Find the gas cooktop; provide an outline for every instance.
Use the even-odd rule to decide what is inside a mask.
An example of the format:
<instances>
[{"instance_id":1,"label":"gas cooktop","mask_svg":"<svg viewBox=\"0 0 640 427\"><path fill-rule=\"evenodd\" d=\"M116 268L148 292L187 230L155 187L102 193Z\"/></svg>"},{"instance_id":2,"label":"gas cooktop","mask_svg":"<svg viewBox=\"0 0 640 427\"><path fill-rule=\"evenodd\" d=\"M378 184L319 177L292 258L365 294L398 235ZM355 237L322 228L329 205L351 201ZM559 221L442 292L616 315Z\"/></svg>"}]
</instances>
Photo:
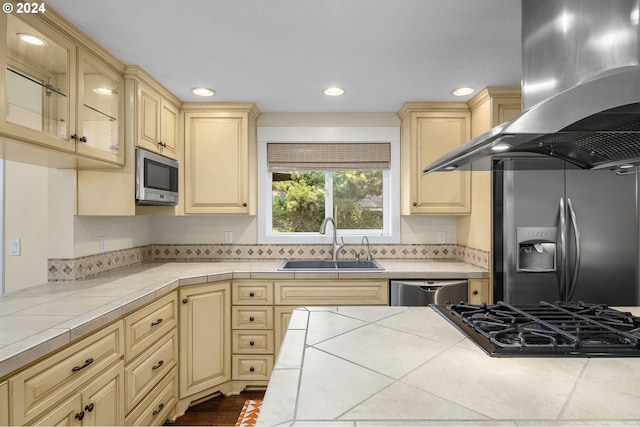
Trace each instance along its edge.
<instances>
[{"instance_id":1,"label":"gas cooktop","mask_svg":"<svg viewBox=\"0 0 640 427\"><path fill-rule=\"evenodd\" d=\"M557 302L553 303L544 302L528 305L512 305L501 302L493 305L474 305L462 302L458 304L432 305L434 309L451 322L491 356L496 357L556 356L571 357L640 357L640 318L628 313L613 309L605 305Z\"/></svg>"}]
</instances>

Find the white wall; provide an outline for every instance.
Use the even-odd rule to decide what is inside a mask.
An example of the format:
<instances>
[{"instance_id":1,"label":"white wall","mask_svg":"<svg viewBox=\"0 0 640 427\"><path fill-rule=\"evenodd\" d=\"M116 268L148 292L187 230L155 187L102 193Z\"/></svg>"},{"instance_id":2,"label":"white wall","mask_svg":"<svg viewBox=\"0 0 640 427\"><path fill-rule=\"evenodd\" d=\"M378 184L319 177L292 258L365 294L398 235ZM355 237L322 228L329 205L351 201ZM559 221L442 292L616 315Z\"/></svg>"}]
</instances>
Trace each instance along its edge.
<instances>
[{"instance_id":1,"label":"white wall","mask_svg":"<svg viewBox=\"0 0 640 427\"><path fill-rule=\"evenodd\" d=\"M224 234L227 230L232 232L232 244L255 244L257 240L257 221L255 216L209 216L162 217L152 217L151 222L151 227L153 231L153 243L166 243L185 244L189 243L200 244L210 243L215 244L225 243Z\"/></svg>"},{"instance_id":2,"label":"white wall","mask_svg":"<svg viewBox=\"0 0 640 427\"><path fill-rule=\"evenodd\" d=\"M95 254L99 253L99 237L102 236L106 237L106 251L112 251L147 245L153 243L151 223L151 218L145 216L133 217L107 217L77 216L73 218L73 236L74 258Z\"/></svg>"},{"instance_id":3,"label":"white wall","mask_svg":"<svg viewBox=\"0 0 640 427\"><path fill-rule=\"evenodd\" d=\"M5 291L8 292L36 285L47 281L47 262L49 250L49 241L48 234L50 225L48 212L49 194L48 176L50 172L47 168L6 161L5 166L5 211L4 216L5 244ZM21 247L21 256L9 256L8 249L10 239L20 239Z\"/></svg>"}]
</instances>

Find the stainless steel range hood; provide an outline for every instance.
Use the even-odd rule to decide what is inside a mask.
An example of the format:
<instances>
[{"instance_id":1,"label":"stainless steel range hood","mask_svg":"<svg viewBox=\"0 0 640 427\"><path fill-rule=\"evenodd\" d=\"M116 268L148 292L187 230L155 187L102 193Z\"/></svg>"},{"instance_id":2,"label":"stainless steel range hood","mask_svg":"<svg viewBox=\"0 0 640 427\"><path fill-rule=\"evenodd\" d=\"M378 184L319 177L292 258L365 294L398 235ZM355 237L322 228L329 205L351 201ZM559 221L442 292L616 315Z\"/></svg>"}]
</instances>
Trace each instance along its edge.
<instances>
[{"instance_id":1,"label":"stainless steel range hood","mask_svg":"<svg viewBox=\"0 0 640 427\"><path fill-rule=\"evenodd\" d=\"M523 112L511 120L474 139L439 159L424 169L424 173L442 170L489 169L493 157L519 155L523 153L544 154L563 159L586 169L610 169L640 164L640 41L639 20L640 0L522 0Z\"/></svg>"}]
</instances>

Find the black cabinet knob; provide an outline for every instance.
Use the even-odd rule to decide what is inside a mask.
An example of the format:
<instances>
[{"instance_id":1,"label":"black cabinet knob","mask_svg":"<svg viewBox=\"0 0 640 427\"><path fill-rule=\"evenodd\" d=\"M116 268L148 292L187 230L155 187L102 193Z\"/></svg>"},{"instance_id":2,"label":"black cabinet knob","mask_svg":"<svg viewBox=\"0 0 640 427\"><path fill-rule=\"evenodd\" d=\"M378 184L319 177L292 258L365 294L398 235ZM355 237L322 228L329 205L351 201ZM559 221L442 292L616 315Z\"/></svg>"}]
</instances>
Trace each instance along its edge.
<instances>
[{"instance_id":1,"label":"black cabinet knob","mask_svg":"<svg viewBox=\"0 0 640 427\"><path fill-rule=\"evenodd\" d=\"M473 293L473 295L478 295L479 294L478 290L474 290Z\"/></svg>"},{"instance_id":2,"label":"black cabinet knob","mask_svg":"<svg viewBox=\"0 0 640 427\"><path fill-rule=\"evenodd\" d=\"M250 343L250 346L254 346L255 344L255 342L254 341L250 341L249 345Z\"/></svg>"},{"instance_id":3,"label":"black cabinet knob","mask_svg":"<svg viewBox=\"0 0 640 427\"><path fill-rule=\"evenodd\" d=\"M253 316L252 315L249 319L249 321L253 322L255 320Z\"/></svg>"},{"instance_id":4,"label":"black cabinet knob","mask_svg":"<svg viewBox=\"0 0 640 427\"><path fill-rule=\"evenodd\" d=\"M250 372L254 372L255 370L255 368L254 367L250 367L249 371L250 369Z\"/></svg>"},{"instance_id":5,"label":"black cabinet knob","mask_svg":"<svg viewBox=\"0 0 640 427\"><path fill-rule=\"evenodd\" d=\"M187 304L188 303L188 299L186 298L185 297L182 301L183 304Z\"/></svg>"},{"instance_id":6,"label":"black cabinet knob","mask_svg":"<svg viewBox=\"0 0 640 427\"><path fill-rule=\"evenodd\" d=\"M250 292L249 296L252 297L256 296L255 295L255 293L254 292Z\"/></svg>"},{"instance_id":7,"label":"black cabinet knob","mask_svg":"<svg viewBox=\"0 0 640 427\"><path fill-rule=\"evenodd\" d=\"M92 412L94 408L94 403L89 403L91 404L86 405L84 409L88 412Z\"/></svg>"}]
</instances>

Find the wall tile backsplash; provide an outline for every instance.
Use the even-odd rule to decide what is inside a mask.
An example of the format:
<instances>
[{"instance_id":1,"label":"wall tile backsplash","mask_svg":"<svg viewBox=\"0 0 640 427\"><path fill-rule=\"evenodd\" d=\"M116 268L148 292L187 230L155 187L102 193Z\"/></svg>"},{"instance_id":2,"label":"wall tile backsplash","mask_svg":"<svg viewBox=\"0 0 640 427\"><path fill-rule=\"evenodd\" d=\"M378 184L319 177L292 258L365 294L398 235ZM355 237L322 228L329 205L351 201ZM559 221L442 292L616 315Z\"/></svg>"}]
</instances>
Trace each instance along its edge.
<instances>
[{"instance_id":1,"label":"wall tile backsplash","mask_svg":"<svg viewBox=\"0 0 640 427\"><path fill-rule=\"evenodd\" d=\"M266 244L262 245L240 244L154 244L70 259L48 259L48 281L79 280L124 267L149 261L202 261L225 260L278 259L331 259L331 248L326 244L306 244L290 245ZM487 269L489 265L489 252L453 244L371 244L371 251L374 259L457 259ZM361 258L366 257L366 249L361 245L345 245L339 254L342 259L353 259L358 251Z\"/></svg>"}]
</instances>

